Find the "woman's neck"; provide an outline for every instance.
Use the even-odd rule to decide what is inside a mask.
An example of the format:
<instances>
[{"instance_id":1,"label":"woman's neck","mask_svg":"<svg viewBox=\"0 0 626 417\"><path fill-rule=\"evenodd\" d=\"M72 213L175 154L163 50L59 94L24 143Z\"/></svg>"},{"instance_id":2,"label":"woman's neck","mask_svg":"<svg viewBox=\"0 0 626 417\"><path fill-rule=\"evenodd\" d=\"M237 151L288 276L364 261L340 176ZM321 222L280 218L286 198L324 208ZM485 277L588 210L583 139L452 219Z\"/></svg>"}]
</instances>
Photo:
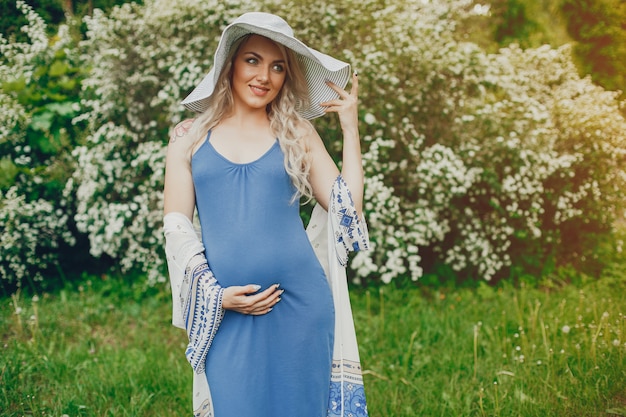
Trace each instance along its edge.
<instances>
[{"instance_id":1,"label":"woman's neck","mask_svg":"<svg viewBox=\"0 0 626 417\"><path fill-rule=\"evenodd\" d=\"M263 109L251 111L239 110L235 109L235 111L230 115L221 120L219 124L231 125L235 125L244 130L265 129L269 127L270 121L266 111Z\"/></svg>"}]
</instances>

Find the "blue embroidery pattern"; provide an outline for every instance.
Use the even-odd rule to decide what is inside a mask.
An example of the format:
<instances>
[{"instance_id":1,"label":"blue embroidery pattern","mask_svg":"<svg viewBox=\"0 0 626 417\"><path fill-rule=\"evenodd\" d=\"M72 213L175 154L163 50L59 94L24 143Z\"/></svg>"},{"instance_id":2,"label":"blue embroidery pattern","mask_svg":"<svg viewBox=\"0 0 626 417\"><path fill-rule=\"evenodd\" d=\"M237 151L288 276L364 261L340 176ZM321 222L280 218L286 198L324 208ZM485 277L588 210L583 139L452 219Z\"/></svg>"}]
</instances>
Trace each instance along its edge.
<instances>
[{"instance_id":1,"label":"blue embroidery pattern","mask_svg":"<svg viewBox=\"0 0 626 417\"><path fill-rule=\"evenodd\" d=\"M369 250L369 240L366 221L358 216L351 194L345 181L341 175L336 179L331 192L331 198L329 204L329 226L332 232L337 260L342 267L347 266L349 251ZM329 403L327 417L367 417L368 415L360 363L358 361L358 352L350 361L341 353L341 359L335 358L332 365L331 381L329 393Z\"/></svg>"},{"instance_id":2,"label":"blue embroidery pattern","mask_svg":"<svg viewBox=\"0 0 626 417\"><path fill-rule=\"evenodd\" d=\"M331 213L337 220L336 224L337 228L333 223L333 232L335 239L335 246L339 261L342 266L347 266L349 251L369 250L369 240L367 226L364 219L360 219L354 205L353 199L346 183L340 175L336 180L332 189L329 207Z\"/></svg>"},{"instance_id":3,"label":"blue embroidery pattern","mask_svg":"<svg viewBox=\"0 0 626 417\"><path fill-rule=\"evenodd\" d=\"M348 228L349 228L354 218L344 213L340 222L341 226Z\"/></svg>"},{"instance_id":4,"label":"blue embroidery pattern","mask_svg":"<svg viewBox=\"0 0 626 417\"><path fill-rule=\"evenodd\" d=\"M345 362L343 366L343 379L341 373L341 366L337 363L333 363L333 375L330 387L329 396L329 404L327 417L368 417L368 414L364 388L361 373L361 369L358 363Z\"/></svg>"},{"instance_id":5,"label":"blue embroidery pattern","mask_svg":"<svg viewBox=\"0 0 626 417\"><path fill-rule=\"evenodd\" d=\"M344 405L343 414L340 406L341 400L341 383L331 383L329 408L327 416L330 417L340 416L351 417L367 417L368 415L364 389L363 385L357 385L346 382L343 383L344 391Z\"/></svg>"},{"instance_id":6,"label":"blue embroidery pattern","mask_svg":"<svg viewBox=\"0 0 626 417\"><path fill-rule=\"evenodd\" d=\"M203 263L192 270L190 278L186 270L185 280L191 279L191 287L183 310L185 324L189 340L185 354L195 373L203 373L204 369L206 356L224 315L222 307L222 299L224 290L219 284L207 264Z\"/></svg>"}]
</instances>

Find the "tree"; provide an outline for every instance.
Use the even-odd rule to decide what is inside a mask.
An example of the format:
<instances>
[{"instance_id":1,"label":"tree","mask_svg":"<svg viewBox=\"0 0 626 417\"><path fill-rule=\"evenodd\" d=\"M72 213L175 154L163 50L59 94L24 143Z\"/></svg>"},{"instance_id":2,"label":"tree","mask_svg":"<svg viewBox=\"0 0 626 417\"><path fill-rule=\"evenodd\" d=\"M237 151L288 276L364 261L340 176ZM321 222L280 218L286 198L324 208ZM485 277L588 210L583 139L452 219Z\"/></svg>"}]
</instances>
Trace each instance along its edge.
<instances>
[{"instance_id":1,"label":"tree","mask_svg":"<svg viewBox=\"0 0 626 417\"><path fill-rule=\"evenodd\" d=\"M610 90L620 90L626 93L626 2L619 0L563 0L562 10L567 20L567 29L569 33L576 42L575 51L578 65L581 69L582 73L590 75L595 82Z\"/></svg>"},{"instance_id":2,"label":"tree","mask_svg":"<svg viewBox=\"0 0 626 417\"><path fill-rule=\"evenodd\" d=\"M0 3L0 31L6 39L13 36L22 41L28 41L27 36L19 30L28 23L24 14L19 11L14 0L7 0ZM63 9L59 0L33 0L28 2L31 7L33 7L44 21L48 23L48 34L54 33L58 25L63 22L65 18Z\"/></svg>"},{"instance_id":3,"label":"tree","mask_svg":"<svg viewBox=\"0 0 626 417\"><path fill-rule=\"evenodd\" d=\"M40 16L46 22L48 34L51 35L55 33L59 25L65 21L66 14L72 16L79 16L92 15L94 8L101 9L108 12L115 6L130 2L126 0L29 0L28 3ZM0 32L6 38L13 36L22 41L26 40L26 36L20 32L20 28L28 23L24 16L17 8L14 0L5 0L0 3ZM144 0L134 0L134 2L142 4Z\"/></svg>"}]
</instances>

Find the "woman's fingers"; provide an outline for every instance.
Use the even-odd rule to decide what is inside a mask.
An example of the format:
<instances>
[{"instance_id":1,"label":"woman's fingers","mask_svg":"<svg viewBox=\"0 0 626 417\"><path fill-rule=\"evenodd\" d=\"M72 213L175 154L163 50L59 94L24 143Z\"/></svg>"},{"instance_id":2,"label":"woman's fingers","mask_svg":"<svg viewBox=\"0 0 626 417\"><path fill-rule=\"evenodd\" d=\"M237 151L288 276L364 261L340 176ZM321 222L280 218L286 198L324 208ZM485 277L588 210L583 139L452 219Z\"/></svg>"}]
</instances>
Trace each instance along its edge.
<instances>
[{"instance_id":1,"label":"woman's fingers","mask_svg":"<svg viewBox=\"0 0 626 417\"><path fill-rule=\"evenodd\" d=\"M269 313L277 303L281 300L280 296L285 290L278 290L276 285L276 288L270 294L270 295L254 302L250 306L243 308L241 312L245 314L256 315L260 315Z\"/></svg>"},{"instance_id":2,"label":"woman's fingers","mask_svg":"<svg viewBox=\"0 0 626 417\"><path fill-rule=\"evenodd\" d=\"M232 286L225 289L223 297L223 308L239 312L243 314L249 314L258 315L268 313L276 303L280 301L280 295L285 291L279 288L279 283L269 287L265 290L257 294L253 294L259 290L259 286L254 285L240 286Z\"/></svg>"},{"instance_id":3,"label":"woman's fingers","mask_svg":"<svg viewBox=\"0 0 626 417\"><path fill-rule=\"evenodd\" d=\"M358 77L355 72L352 77L352 86L349 93L330 81L327 81L327 85L335 91L339 96L339 98L320 103L320 105L324 108L326 113L338 113L340 123L344 133L349 132L358 132Z\"/></svg>"},{"instance_id":4,"label":"woman's fingers","mask_svg":"<svg viewBox=\"0 0 626 417\"><path fill-rule=\"evenodd\" d=\"M342 98L346 98L350 94L348 92L341 88L336 84L329 80L327 80L326 83L329 87L333 90ZM320 104L323 106L329 102L324 102Z\"/></svg>"},{"instance_id":5,"label":"woman's fingers","mask_svg":"<svg viewBox=\"0 0 626 417\"><path fill-rule=\"evenodd\" d=\"M352 83L350 92L343 89L333 82L329 80L326 81L326 84L338 94L340 98L345 99L350 97L354 97L354 98L358 97L358 77L355 71L352 77ZM322 106L326 103L321 103Z\"/></svg>"},{"instance_id":6,"label":"woman's fingers","mask_svg":"<svg viewBox=\"0 0 626 417\"><path fill-rule=\"evenodd\" d=\"M332 112L343 113L355 109L358 102L358 76L354 72L352 79L352 85L349 93L345 90L341 88L331 81L326 81L326 84L338 94L339 98L320 103L321 106L325 108L327 113Z\"/></svg>"},{"instance_id":7,"label":"woman's fingers","mask_svg":"<svg viewBox=\"0 0 626 417\"><path fill-rule=\"evenodd\" d=\"M357 97L358 95L358 77L356 72L354 72L352 78L352 84L351 89L349 93L345 90L341 88L330 80L326 80L326 84L337 93L342 98L346 98L350 96ZM326 103L321 103L322 107Z\"/></svg>"},{"instance_id":8,"label":"woman's fingers","mask_svg":"<svg viewBox=\"0 0 626 417\"><path fill-rule=\"evenodd\" d=\"M280 295L285 291L279 288L279 284L274 284L264 291L254 296L251 306L252 311L264 311L268 309L273 307L276 303L280 301Z\"/></svg>"},{"instance_id":9,"label":"woman's fingers","mask_svg":"<svg viewBox=\"0 0 626 417\"><path fill-rule=\"evenodd\" d=\"M356 71L353 73L352 80L351 95L357 97L358 95L358 75Z\"/></svg>"}]
</instances>

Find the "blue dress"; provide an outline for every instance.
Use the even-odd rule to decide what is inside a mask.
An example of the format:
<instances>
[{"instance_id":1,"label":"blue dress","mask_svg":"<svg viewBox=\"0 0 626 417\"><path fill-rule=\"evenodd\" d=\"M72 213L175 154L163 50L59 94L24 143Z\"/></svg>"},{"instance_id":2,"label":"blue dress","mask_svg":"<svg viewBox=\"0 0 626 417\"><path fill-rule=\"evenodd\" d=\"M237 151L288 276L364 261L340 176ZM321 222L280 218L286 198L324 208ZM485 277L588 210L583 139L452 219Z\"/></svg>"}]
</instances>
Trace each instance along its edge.
<instances>
[{"instance_id":1,"label":"blue dress","mask_svg":"<svg viewBox=\"0 0 626 417\"><path fill-rule=\"evenodd\" d=\"M196 202L209 266L222 286L257 284L264 289L277 283L285 290L279 303L267 315L255 316L226 311L207 357L205 371L210 387L216 417L326 417L328 404L334 332L334 310L332 297L326 276L314 253L300 218L298 200L290 203L295 190L284 167L284 156L277 140L258 160L244 164L233 163L218 153L211 143L210 134L192 158L192 173L196 195Z\"/></svg>"}]
</instances>

